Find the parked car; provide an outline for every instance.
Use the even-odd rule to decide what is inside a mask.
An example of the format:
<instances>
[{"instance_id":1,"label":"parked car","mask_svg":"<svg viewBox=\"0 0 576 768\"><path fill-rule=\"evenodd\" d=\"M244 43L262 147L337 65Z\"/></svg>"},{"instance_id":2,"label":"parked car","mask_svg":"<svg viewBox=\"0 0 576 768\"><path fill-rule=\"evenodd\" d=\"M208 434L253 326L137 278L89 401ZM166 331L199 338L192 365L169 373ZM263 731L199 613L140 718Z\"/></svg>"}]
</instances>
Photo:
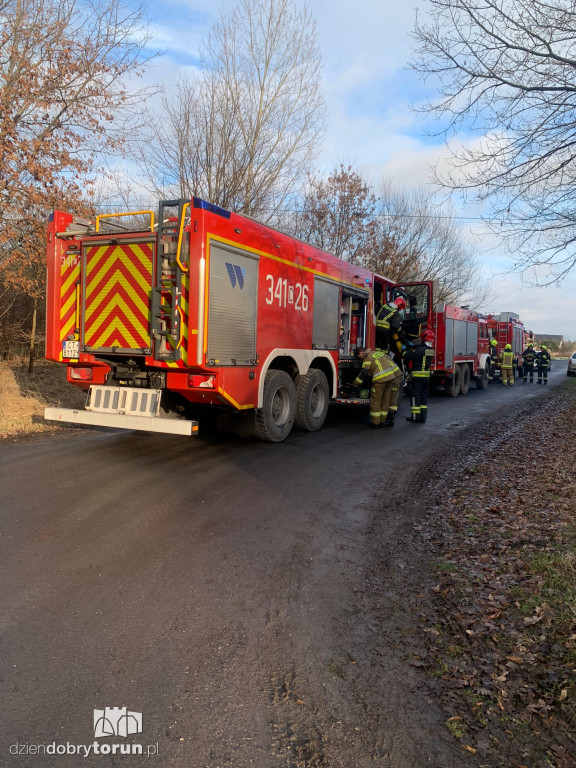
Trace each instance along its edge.
<instances>
[{"instance_id":1,"label":"parked car","mask_svg":"<svg viewBox=\"0 0 576 768\"><path fill-rule=\"evenodd\" d=\"M567 376L575 376L576 374L576 352L574 352L568 361Z\"/></svg>"}]
</instances>

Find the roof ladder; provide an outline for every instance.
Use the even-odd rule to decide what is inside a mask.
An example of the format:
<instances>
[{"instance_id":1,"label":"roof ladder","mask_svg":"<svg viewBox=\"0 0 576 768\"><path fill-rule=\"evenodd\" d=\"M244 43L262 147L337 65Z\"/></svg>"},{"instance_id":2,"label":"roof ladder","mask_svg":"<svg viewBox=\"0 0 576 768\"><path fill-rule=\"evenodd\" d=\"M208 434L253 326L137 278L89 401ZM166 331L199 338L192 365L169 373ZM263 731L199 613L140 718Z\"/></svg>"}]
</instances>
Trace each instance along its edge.
<instances>
[{"instance_id":1,"label":"roof ladder","mask_svg":"<svg viewBox=\"0 0 576 768\"><path fill-rule=\"evenodd\" d=\"M162 200L159 206L156 268L155 283L152 292L151 308L152 312L152 334L154 341L154 358L158 360L171 360L175 361L180 359L181 320L182 278L187 268L187 245L183 236L186 215L189 208L189 202L185 200ZM185 262L181 257L186 249Z\"/></svg>"}]
</instances>

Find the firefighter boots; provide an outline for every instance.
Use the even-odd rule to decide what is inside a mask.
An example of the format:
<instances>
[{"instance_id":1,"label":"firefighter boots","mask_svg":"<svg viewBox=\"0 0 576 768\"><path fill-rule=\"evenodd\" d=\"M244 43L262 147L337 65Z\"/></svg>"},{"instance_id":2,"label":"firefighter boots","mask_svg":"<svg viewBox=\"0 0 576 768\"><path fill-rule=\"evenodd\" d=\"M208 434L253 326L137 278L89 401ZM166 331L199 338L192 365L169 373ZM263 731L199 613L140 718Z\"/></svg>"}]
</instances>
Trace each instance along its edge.
<instances>
[{"instance_id":1,"label":"firefighter boots","mask_svg":"<svg viewBox=\"0 0 576 768\"><path fill-rule=\"evenodd\" d=\"M420 423L421 419L421 414L413 414L410 416L406 416L406 421L413 423Z\"/></svg>"},{"instance_id":2,"label":"firefighter boots","mask_svg":"<svg viewBox=\"0 0 576 768\"><path fill-rule=\"evenodd\" d=\"M394 412L390 412L386 418L385 422L384 422L383 426L386 427L390 428L394 426L395 419L396 413Z\"/></svg>"}]
</instances>

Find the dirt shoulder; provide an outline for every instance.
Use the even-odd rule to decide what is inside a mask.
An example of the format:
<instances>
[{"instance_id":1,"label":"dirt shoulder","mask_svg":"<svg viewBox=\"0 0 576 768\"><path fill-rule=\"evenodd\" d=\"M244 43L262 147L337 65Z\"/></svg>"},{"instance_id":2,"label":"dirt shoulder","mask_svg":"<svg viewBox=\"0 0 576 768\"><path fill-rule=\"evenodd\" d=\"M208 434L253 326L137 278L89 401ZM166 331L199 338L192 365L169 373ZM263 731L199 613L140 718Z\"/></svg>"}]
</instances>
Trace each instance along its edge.
<instances>
[{"instance_id":1,"label":"dirt shoulder","mask_svg":"<svg viewBox=\"0 0 576 768\"><path fill-rule=\"evenodd\" d=\"M529 410L514 410L487 421L484 434L471 451L466 443L471 437L465 435L451 455L438 461L428 487L421 489L422 501L431 508L424 521L415 526L413 546L429 553L433 583L428 583L412 601L425 642L420 650L414 644L410 662L421 669L445 713L444 726L476 765L572 768L576 763L576 454L574 447L576 435L576 382L570 380L551 391L549 399L541 399Z\"/></svg>"},{"instance_id":2,"label":"dirt shoulder","mask_svg":"<svg viewBox=\"0 0 576 768\"><path fill-rule=\"evenodd\" d=\"M44 407L49 406L83 408L86 399L85 394L66 381L66 366L39 359L35 364L33 374L28 374L27 365L16 363L0 362L0 439L40 432L59 432L66 428L46 424L43 419Z\"/></svg>"}]
</instances>

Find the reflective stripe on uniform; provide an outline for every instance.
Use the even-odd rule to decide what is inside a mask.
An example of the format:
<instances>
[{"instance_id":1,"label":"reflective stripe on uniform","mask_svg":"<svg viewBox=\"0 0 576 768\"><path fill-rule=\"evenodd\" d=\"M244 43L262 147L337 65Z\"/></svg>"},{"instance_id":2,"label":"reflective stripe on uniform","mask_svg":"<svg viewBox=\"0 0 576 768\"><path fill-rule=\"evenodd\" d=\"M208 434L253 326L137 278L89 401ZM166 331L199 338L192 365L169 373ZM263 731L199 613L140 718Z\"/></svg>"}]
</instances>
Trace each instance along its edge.
<instances>
[{"instance_id":1,"label":"reflective stripe on uniform","mask_svg":"<svg viewBox=\"0 0 576 768\"><path fill-rule=\"evenodd\" d=\"M382 371L373 375L373 381L381 381L385 379L396 378L396 371L391 369L386 371Z\"/></svg>"},{"instance_id":2,"label":"reflective stripe on uniform","mask_svg":"<svg viewBox=\"0 0 576 768\"><path fill-rule=\"evenodd\" d=\"M378 314L375 325L379 328L386 330L390 330L390 318L398 311L398 307L395 305L385 304L381 309ZM386 310L388 310L383 317L380 317L380 313Z\"/></svg>"},{"instance_id":3,"label":"reflective stripe on uniform","mask_svg":"<svg viewBox=\"0 0 576 768\"><path fill-rule=\"evenodd\" d=\"M372 374L373 381L380 381L395 377L399 371L399 369L391 360L387 353L382 351L377 351L371 354L373 364L380 370ZM388 364L385 370L381 361L382 358L385 358L384 362Z\"/></svg>"}]
</instances>

